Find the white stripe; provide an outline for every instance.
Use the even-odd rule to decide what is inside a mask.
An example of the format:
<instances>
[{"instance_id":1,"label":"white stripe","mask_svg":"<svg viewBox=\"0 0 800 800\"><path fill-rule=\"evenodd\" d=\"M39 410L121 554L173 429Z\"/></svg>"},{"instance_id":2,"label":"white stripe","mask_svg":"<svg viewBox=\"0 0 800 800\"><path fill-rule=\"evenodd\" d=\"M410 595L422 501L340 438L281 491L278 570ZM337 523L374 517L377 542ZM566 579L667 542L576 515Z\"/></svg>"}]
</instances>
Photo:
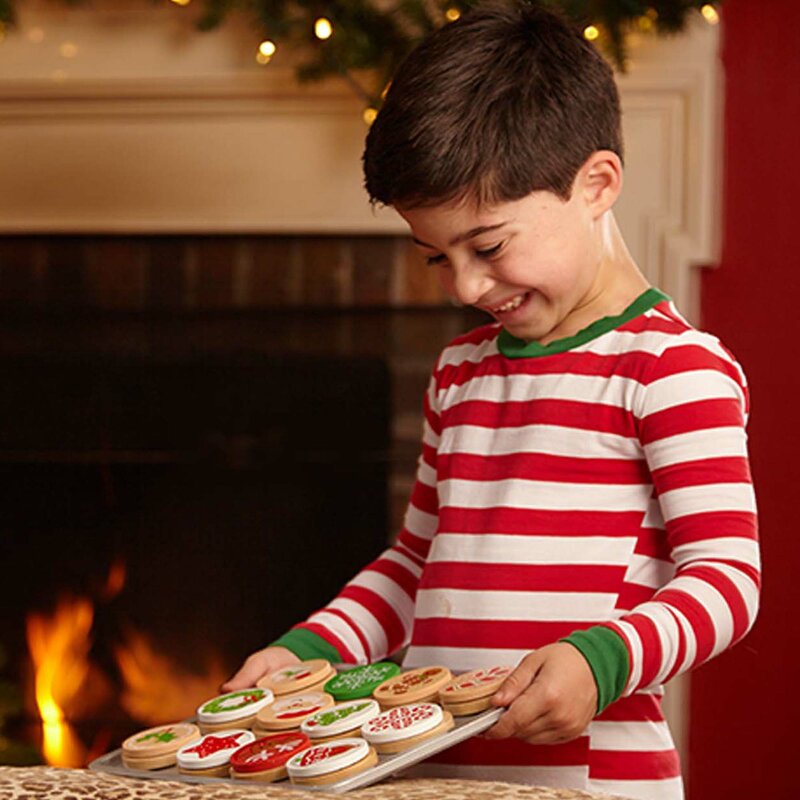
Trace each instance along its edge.
<instances>
[{"instance_id":1,"label":"white stripe","mask_svg":"<svg viewBox=\"0 0 800 800\"><path fill-rule=\"evenodd\" d=\"M729 426L694 431L660 439L644 446L644 451L649 467L653 471L664 467L706 459L728 457L747 458L747 447L746 436L743 429L737 426Z\"/></svg>"},{"instance_id":2,"label":"white stripe","mask_svg":"<svg viewBox=\"0 0 800 800\"><path fill-rule=\"evenodd\" d=\"M665 585L674 575L676 567L673 563L655 558L634 553L631 557L630 564L625 576L625 583L631 583L656 589Z\"/></svg>"},{"instance_id":3,"label":"white stripe","mask_svg":"<svg viewBox=\"0 0 800 800\"><path fill-rule=\"evenodd\" d=\"M591 739L590 748L594 750L625 751L669 751L675 748L667 723L662 721L595 721L590 723L588 730Z\"/></svg>"},{"instance_id":4,"label":"white stripe","mask_svg":"<svg viewBox=\"0 0 800 800\"><path fill-rule=\"evenodd\" d=\"M641 353L645 355L656 356L660 355L668 344L675 339L678 333L672 334L657 330L631 331L616 330L592 340L579 348L575 348L575 351L588 352L596 355L607 356Z\"/></svg>"},{"instance_id":5,"label":"white stripe","mask_svg":"<svg viewBox=\"0 0 800 800\"><path fill-rule=\"evenodd\" d=\"M657 667L654 678L650 682L649 686L658 686L662 684L672 668L678 656L678 644L680 636L680 631L677 623L667 607L663 604L656 601L649 601L634 608L635 613L645 616L652 621L659 639L662 654L661 662Z\"/></svg>"},{"instance_id":6,"label":"white stripe","mask_svg":"<svg viewBox=\"0 0 800 800\"><path fill-rule=\"evenodd\" d=\"M410 633L414 612L414 601L402 587L390 578L379 572L364 568L348 585L364 588L373 592L380 598L393 607L402 622L407 637Z\"/></svg>"},{"instance_id":7,"label":"white stripe","mask_svg":"<svg viewBox=\"0 0 800 800\"><path fill-rule=\"evenodd\" d=\"M330 631L335 637L342 641L347 648L354 656L359 664L368 663L368 658L359 639L350 625L339 617L326 611L321 611L310 615L308 622L318 624Z\"/></svg>"},{"instance_id":8,"label":"white stripe","mask_svg":"<svg viewBox=\"0 0 800 800\"><path fill-rule=\"evenodd\" d=\"M435 433L430 425L426 420L423 427L423 432L422 439L423 443L434 449L438 449L440 441L439 435Z\"/></svg>"},{"instance_id":9,"label":"white stripe","mask_svg":"<svg viewBox=\"0 0 800 800\"><path fill-rule=\"evenodd\" d=\"M720 560L735 560L752 566L757 569L760 567L759 545L756 541L739 537L717 537L676 546L670 553L678 566L682 566L696 561L710 560L713 565L718 566Z\"/></svg>"},{"instance_id":10,"label":"white stripe","mask_svg":"<svg viewBox=\"0 0 800 800\"><path fill-rule=\"evenodd\" d=\"M451 479L439 481L439 507L450 506L461 508L489 508L499 506L521 509L585 511L601 510L605 512L643 510L651 495L651 487L634 484L618 484L564 483L553 481L537 481L511 478L506 480L490 481Z\"/></svg>"},{"instance_id":11,"label":"white stripe","mask_svg":"<svg viewBox=\"0 0 800 800\"><path fill-rule=\"evenodd\" d=\"M602 780L596 779L590 780L587 788L592 791L605 793L633 800L683 800L684 795L682 778L671 778L660 780Z\"/></svg>"},{"instance_id":12,"label":"white stripe","mask_svg":"<svg viewBox=\"0 0 800 800\"><path fill-rule=\"evenodd\" d=\"M753 623L758 612L760 597L760 593L758 588L751 578L740 570L726 564L720 564L718 562L715 566L721 572L735 585L741 595L746 607L749 621L748 629Z\"/></svg>"},{"instance_id":13,"label":"white stripe","mask_svg":"<svg viewBox=\"0 0 800 800\"><path fill-rule=\"evenodd\" d=\"M442 352L438 364L440 369L445 366L458 366L465 362L478 363L488 357L496 356L499 352L497 345L497 336L485 340L478 344L468 343L447 346ZM498 324L497 330L499 334L500 327Z\"/></svg>"},{"instance_id":14,"label":"white stripe","mask_svg":"<svg viewBox=\"0 0 800 800\"><path fill-rule=\"evenodd\" d=\"M745 399L741 387L728 375L716 369L698 369L672 374L654 381L648 385L640 411L642 417L690 403L713 399L735 399L744 409Z\"/></svg>"},{"instance_id":15,"label":"white stripe","mask_svg":"<svg viewBox=\"0 0 800 800\"><path fill-rule=\"evenodd\" d=\"M555 621L598 622L608 619L613 612L616 593L498 591L474 591L447 589L424 589L418 591L415 618L424 619L441 617L465 620L527 621Z\"/></svg>"},{"instance_id":16,"label":"white stripe","mask_svg":"<svg viewBox=\"0 0 800 800\"><path fill-rule=\"evenodd\" d=\"M502 666L517 666L531 650L525 649L509 649L453 647L439 646L420 646L412 644L408 649L403 661L403 669L413 669L419 667L441 664L446 665L455 673L464 672L483 667Z\"/></svg>"},{"instance_id":17,"label":"white stripe","mask_svg":"<svg viewBox=\"0 0 800 800\"><path fill-rule=\"evenodd\" d=\"M376 661L388 654L388 642L382 625L372 613L360 603L347 598L336 598L326 607L340 611L352 620L368 643L372 660Z\"/></svg>"},{"instance_id":18,"label":"white stripe","mask_svg":"<svg viewBox=\"0 0 800 800\"><path fill-rule=\"evenodd\" d=\"M431 539L436 531L438 524L438 515L430 514L421 510L410 502L406 511L404 524L409 531L416 536L423 539Z\"/></svg>"},{"instance_id":19,"label":"white stripe","mask_svg":"<svg viewBox=\"0 0 800 800\"><path fill-rule=\"evenodd\" d=\"M443 431L438 452L445 455L460 452L478 455L496 455L517 454L522 452L581 458L602 457L634 460L644 458L643 449L637 439L616 434L552 425L537 424L515 427L490 428L468 425L450 426Z\"/></svg>"},{"instance_id":20,"label":"white stripe","mask_svg":"<svg viewBox=\"0 0 800 800\"><path fill-rule=\"evenodd\" d=\"M685 516L712 511L734 511L756 513L755 495L751 483L716 483L685 487L664 492L660 496L660 503L664 519L668 522Z\"/></svg>"},{"instance_id":21,"label":"white stripe","mask_svg":"<svg viewBox=\"0 0 800 800\"><path fill-rule=\"evenodd\" d=\"M634 395L641 391L642 385L633 379L616 375L606 376L557 373L540 375L518 374L484 375L471 377L467 382L438 388L439 403L442 408L448 408L465 401L522 402L543 398L550 400L562 400L593 404L601 403L625 409L632 407Z\"/></svg>"},{"instance_id":22,"label":"white stripe","mask_svg":"<svg viewBox=\"0 0 800 800\"><path fill-rule=\"evenodd\" d=\"M710 618L715 634L715 641L709 657L717 654L726 648L732 640L733 632L733 618L729 607L723 595L709 583L693 576L678 576L671 584L669 588L684 592L695 599L707 613Z\"/></svg>"},{"instance_id":23,"label":"white stripe","mask_svg":"<svg viewBox=\"0 0 800 800\"><path fill-rule=\"evenodd\" d=\"M633 692L638 686L641 680L642 672L642 643L637 631L632 624L619 619L615 624L626 640L631 657L630 672L627 684L623 694L627 696Z\"/></svg>"},{"instance_id":24,"label":"white stripe","mask_svg":"<svg viewBox=\"0 0 800 800\"><path fill-rule=\"evenodd\" d=\"M422 569L419 565L403 552L404 549L401 545L397 544L393 547L383 553L382 557L394 562L410 572L417 579L422 575Z\"/></svg>"},{"instance_id":25,"label":"white stripe","mask_svg":"<svg viewBox=\"0 0 800 800\"><path fill-rule=\"evenodd\" d=\"M430 488L436 488L437 475L435 470L430 466L420 459L417 470L417 480Z\"/></svg>"},{"instance_id":26,"label":"white stripe","mask_svg":"<svg viewBox=\"0 0 800 800\"><path fill-rule=\"evenodd\" d=\"M682 674L693 666L697 656L697 647L696 640L693 629L689 621L681 610L670 604L669 609L676 619L680 628L683 632L683 638L685 645L685 652L683 660L679 666L676 674Z\"/></svg>"},{"instance_id":27,"label":"white stripe","mask_svg":"<svg viewBox=\"0 0 800 800\"><path fill-rule=\"evenodd\" d=\"M635 537L579 536L555 536L511 535L486 533L478 535L451 533L441 533L435 537L427 561L469 561L475 563L494 563L538 565L579 564L613 566L626 566L636 542Z\"/></svg>"},{"instance_id":28,"label":"white stripe","mask_svg":"<svg viewBox=\"0 0 800 800\"><path fill-rule=\"evenodd\" d=\"M403 777L450 779L501 782L534 786L584 790L587 785L588 767L583 765L554 767L483 765L452 765L424 762L403 773ZM488 793L465 790L463 796L487 797ZM442 797L446 796L442 787ZM538 791L531 799L539 795Z\"/></svg>"}]
</instances>

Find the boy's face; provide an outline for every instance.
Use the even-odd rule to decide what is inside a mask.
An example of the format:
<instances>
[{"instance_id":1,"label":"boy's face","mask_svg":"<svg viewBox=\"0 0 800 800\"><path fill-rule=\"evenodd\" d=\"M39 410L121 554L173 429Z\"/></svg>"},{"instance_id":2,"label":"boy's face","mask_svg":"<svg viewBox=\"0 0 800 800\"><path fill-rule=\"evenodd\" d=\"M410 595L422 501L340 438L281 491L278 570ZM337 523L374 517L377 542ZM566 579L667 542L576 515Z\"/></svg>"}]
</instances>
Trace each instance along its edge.
<instances>
[{"instance_id":1,"label":"boy's face","mask_svg":"<svg viewBox=\"0 0 800 800\"><path fill-rule=\"evenodd\" d=\"M460 302L487 311L515 337L528 341L548 342L576 332L570 329L570 323L595 304L607 289L607 278L600 269L602 246L593 212L580 191L574 191L568 202L547 191L536 191L520 200L479 208L472 203L456 202L416 209L396 209L409 225L415 242L425 255L429 264L438 270L446 292Z\"/></svg>"}]
</instances>

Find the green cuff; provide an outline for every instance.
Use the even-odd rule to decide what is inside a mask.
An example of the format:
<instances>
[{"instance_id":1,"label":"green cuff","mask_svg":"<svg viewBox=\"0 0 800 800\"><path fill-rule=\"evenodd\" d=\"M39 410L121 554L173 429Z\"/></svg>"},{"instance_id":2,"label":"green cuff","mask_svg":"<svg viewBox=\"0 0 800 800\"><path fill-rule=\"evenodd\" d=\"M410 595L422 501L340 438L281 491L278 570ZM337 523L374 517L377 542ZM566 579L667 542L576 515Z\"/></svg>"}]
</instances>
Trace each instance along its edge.
<instances>
[{"instance_id":1,"label":"green cuff","mask_svg":"<svg viewBox=\"0 0 800 800\"><path fill-rule=\"evenodd\" d=\"M289 650L302 660L324 659L332 663L341 663L342 659L338 651L322 637L302 627L297 627L290 630L273 642L269 646L280 646Z\"/></svg>"},{"instance_id":2,"label":"green cuff","mask_svg":"<svg viewBox=\"0 0 800 800\"><path fill-rule=\"evenodd\" d=\"M597 714L601 712L609 705L621 697L627 683L630 672L629 658L627 648L622 638L611 629L601 626L594 626L586 630L576 631L560 641L569 643L578 649L588 662L596 682L598 693Z\"/></svg>"}]
</instances>

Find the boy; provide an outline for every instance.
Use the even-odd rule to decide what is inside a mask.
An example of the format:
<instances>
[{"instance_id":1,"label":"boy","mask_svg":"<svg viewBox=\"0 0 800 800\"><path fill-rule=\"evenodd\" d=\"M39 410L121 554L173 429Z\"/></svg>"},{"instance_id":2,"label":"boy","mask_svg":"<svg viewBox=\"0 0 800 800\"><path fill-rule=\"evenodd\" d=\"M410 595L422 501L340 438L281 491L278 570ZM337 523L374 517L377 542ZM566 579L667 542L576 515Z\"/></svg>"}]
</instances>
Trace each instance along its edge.
<instances>
[{"instance_id":1,"label":"boy","mask_svg":"<svg viewBox=\"0 0 800 800\"><path fill-rule=\"evenodd\" d=\"M741 640L754 621L758 603L759 571L755 509L746 451L747 388L740 367L714 337L694 330L638 270L622 240L611 210L622 188L619 100L610 69L579 33L553 14L518 4L479 7L431 36L401 65L367 141L363 162L370 200L396 207L452 297L488 311L496 321L454 340L438 358L425 400L423 449L404 527L395 545L355 577L328 606L247 661L225 688L250 686L266 672L303 657L348 662L376 661L407 646L406 668L443 663L456 671L507 663L519 665L493 700L509 709L484 739L475 739L444 752L427 768L435 774L573 787L653 800L682 797L679 763L660 706L663 683Z\"/></svg>"}]
</instances>

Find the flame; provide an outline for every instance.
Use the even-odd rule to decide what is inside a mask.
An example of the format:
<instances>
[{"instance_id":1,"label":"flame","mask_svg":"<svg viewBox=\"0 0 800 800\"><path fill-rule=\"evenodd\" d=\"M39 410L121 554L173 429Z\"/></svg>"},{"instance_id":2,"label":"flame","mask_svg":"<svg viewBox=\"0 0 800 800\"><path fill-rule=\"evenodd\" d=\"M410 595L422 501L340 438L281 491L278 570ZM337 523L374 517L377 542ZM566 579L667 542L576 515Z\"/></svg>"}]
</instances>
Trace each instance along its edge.
<instances>
[{"instance_id":1,"label":"flame","mask_svg":"<svg viewBox=\"0 0 800 800\"><path fill-rule=\"evenodd\" d=\"M115 648L115 658L126 686L121 697L121 705L131 716L143 722L154 725L172 722L194 715L196 708L209 698L219 694L219 687L229 675L217 657L208 658L204 675L197 675L177 665L168 657L160 653L146 635L132 629L127 631L125 643Z\"/></svg>"},{"instance_id":2,"label":"flame","mask_svg":"<svg viewBox=\"0 0 800 800\"><path fill-rule=\"evenodd\" d=\"M127 573L125 562L121 559L117 559L111 565L102 594L104 600L109 601L115 598L120 594L126 583Z\"/></svg>"},{"instance_id":3,"label":"flame","mask_svg":"<svg viewBox=\"0 0 800 800\"><path fill-rule=\"evenodd\" d=\"M63 709L65 702L77 695L89 675L90 667L88 656L91 645L90 633L94 616L91 603L87 599L62 597L53 616L49 618L43 614L32 614L27 620L27 640L35 672L35 696L43 727L43 755L50 765L71 767L84 765L86 756L85 748L68 722Z\"/></svg>"}]
</instances>

